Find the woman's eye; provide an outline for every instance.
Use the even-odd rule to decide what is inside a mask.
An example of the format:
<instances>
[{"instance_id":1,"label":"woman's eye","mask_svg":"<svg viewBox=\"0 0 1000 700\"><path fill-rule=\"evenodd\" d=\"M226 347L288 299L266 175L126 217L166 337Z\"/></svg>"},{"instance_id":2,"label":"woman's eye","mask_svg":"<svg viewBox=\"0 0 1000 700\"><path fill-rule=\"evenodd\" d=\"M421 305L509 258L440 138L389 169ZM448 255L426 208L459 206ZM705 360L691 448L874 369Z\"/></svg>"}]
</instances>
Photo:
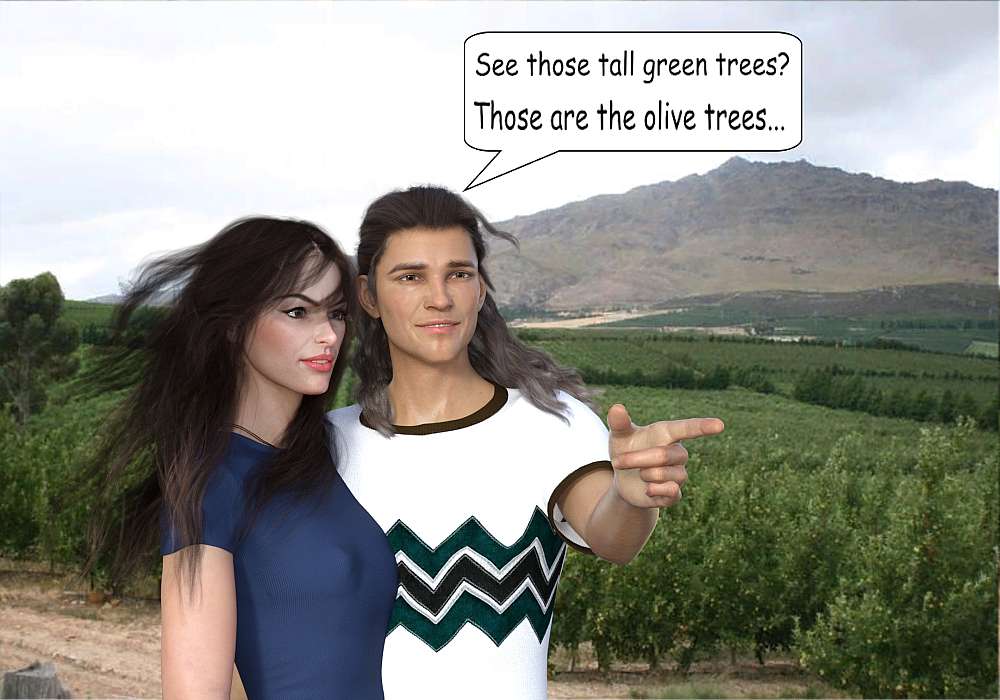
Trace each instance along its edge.
<instances>
[{"instance_id":1,"label":"woman's eye","mask_svg":"<svg viewBox=\"0 0 1000 700\"><path fill-rule=\"evenodd\" d=\"M345 321L347 315L345 309L336 309L328 312L328 316L330 320Z\"/></svg>"},{"instance_id":2,"label":"woman's eye","mask_svg":"<svg viewBox=\"0 0 1000 700\"><path fill-rule=\"evenodd\" d=\"M297 319L304 318L307 314L306 310L302 307L297 307L289 309L282 312L291 318Z\"/></svg>"}]
</instances>

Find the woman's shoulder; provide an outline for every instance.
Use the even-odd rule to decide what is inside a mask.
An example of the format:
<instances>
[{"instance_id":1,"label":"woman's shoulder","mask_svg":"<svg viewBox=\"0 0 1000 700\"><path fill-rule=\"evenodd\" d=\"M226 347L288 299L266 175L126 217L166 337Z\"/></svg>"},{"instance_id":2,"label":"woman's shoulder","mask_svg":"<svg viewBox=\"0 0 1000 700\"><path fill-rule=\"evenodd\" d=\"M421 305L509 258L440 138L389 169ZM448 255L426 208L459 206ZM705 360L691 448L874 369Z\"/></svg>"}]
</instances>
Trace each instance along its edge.
<instances>
[{"instance_id":1,"label":"woman's shoulder","mask_svg":"<svg viewBox=\"0 0 1000 700\"><path fill-rule=\"evenodd\" d=\"M342 429L358 423L358 419L361 412L361 406L356 403L351 405L333 410L327 413L327 418L331 424L338 428Z\"/></svg>"},{"instance_id":2,"label":"woman's shoulder","mask_svg":"<svg viewBox=\"0 0 1000 700\"><path fill-rule=\"evenodd\" d=\"M238 433L231 433L226 449L222 456L212 469L212 473L209 479L209 485L225 490L231 488L235 485L242 485L261 464L273 457L277 449L259 442Z\"/></svg>"}]
</instances>

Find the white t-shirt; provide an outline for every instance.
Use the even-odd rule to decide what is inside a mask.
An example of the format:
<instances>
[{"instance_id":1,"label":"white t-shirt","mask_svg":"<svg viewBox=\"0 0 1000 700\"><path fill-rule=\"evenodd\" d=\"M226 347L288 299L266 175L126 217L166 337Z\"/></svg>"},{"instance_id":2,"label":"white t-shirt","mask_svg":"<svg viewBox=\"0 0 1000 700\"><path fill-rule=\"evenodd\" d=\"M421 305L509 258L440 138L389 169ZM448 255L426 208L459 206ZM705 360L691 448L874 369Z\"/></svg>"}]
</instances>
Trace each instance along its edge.
<instances>
[{"instance_id":1,"label":"white t-shirt","mask_svg":"<svg viewBox=\"0 0 1000 700\"><path fill-rule=\"evenodd\" d=\"M492 400L480 410L460 420L398 428L395 437L386 438L365 424L358 404L328 414L336 428L340 472L349 489L387 534L397 562L399 585L383 655L383 681L386 700L467 698L544 699L547 693L546 664L555 592L568 544L587 552L586 544L562 517L555 502L564 489L587 470L609 469L608 432L601 419L584 404L562 391L557 395L566 407L567 422L532 405L518 390L497 386Z\"/></svg>"}]
</instances>

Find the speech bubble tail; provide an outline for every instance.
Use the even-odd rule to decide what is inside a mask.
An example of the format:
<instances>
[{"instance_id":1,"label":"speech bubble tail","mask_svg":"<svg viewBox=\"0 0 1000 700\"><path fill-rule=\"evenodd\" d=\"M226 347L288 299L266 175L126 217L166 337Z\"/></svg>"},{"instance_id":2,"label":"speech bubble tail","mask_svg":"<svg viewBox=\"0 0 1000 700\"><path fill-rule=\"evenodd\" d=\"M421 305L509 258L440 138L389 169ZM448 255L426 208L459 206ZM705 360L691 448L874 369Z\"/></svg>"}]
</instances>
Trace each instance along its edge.
<instances>
[{"instance_id":1,"label":"speech bubble tail","mask_svg":"<svg viewBox=\"0 0 1000 700\"><path fill-rule=\"evenodd\" d=\"M519 156L517 151L510 149L497 151L493 157L483 168L466 186L462 191L465 192L517 170L538 162L558 152L554 151L545 155L533 158L529 156Z\"/></svg>"}]
</instances>

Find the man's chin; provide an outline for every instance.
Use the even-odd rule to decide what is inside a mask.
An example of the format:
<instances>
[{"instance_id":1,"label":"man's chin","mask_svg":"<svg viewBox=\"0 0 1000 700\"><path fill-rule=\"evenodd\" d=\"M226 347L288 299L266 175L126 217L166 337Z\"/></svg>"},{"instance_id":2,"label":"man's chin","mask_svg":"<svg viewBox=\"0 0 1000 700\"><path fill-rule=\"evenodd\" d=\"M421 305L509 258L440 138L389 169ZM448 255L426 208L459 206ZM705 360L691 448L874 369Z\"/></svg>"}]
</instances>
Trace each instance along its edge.
<instances>
[{"instance_id":1,"label":"man's chin","mask_svg":"<svg viewBox=\"0 0 1000 700\"><path fill-rule=\"evenodd\" d=\"M435 367L445 367L460 364L465 348L461 351L457 351L443 349L430 351L426 350L417 353L411 354L411 357L419 363Z\"/></svg>"}]
</instances>

